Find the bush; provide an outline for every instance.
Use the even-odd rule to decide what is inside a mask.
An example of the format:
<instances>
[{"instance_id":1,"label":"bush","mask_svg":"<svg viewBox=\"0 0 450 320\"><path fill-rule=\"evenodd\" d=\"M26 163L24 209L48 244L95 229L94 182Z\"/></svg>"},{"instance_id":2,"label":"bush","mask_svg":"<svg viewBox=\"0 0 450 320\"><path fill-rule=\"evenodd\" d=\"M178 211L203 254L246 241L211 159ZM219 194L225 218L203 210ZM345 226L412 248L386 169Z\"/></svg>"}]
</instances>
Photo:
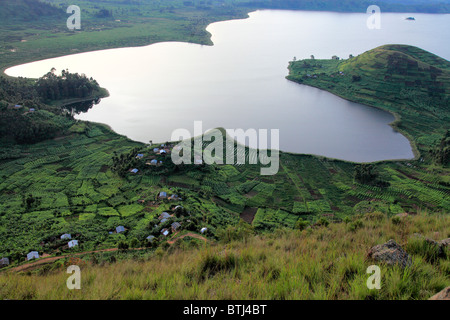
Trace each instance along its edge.
<instances>
[{"instance_id":1,"label":"bush","mask_svg":"<svg viewBox=\"0 0 450 320\"><path fill-rule=\"evenodd\" d=\"M127 250L129 248L129 244L125 241L121 240L118 243L118 249L121 250Z\"/></svg>"},{"instance_id":2,"label":"bush","mask_svg":"<svg viewBox=\"0 0 450 320\"><path fill-rule=\"evenodd\" d=\"M233 254L223 254L208 253L202 257L199 267L200 277L203 278L216 275L221 272L226 272L232 270L237 267L238 263L238 258Z\"/></svg>"},{"instance_id":3,"label":"bush","mask_svg":"<svg viewBox=\"0 0 450 320\"><path fill-rule=\"evenodd\" d=\"M322 217L316 222L317 227L318 226L322 226L327 227L329 225L329 221L326 218Z\"/></svg>"},{"instance_id":4,"label":"bush","mask_svg":"<svg viewBox=\"0 0 450 320\"><path fill-rule=\"evenodd\" d=\"M309 222L304 220L301 218L299 218L295 225L295 229L302 230L304 230L309 224Z\"/></svg>"},{"instance_id":5,"label":"bush","mask_svg":"<svg viewBox=\"0 0 450 320\"><path fill-rule=\"evenodd\" d=\"M362 228L364 225L362 221L363 220L358 219L353 222L352 222L348 225L349 231L352 231L353 232L357 230L358 229Z\"/></svg>"},{"instance_id":6,"label":"bush","mask_svg":"<svg viewBox=\"0 0 450 320\"><path fill-rule=\"evenodd\" d=\"M392 217L391 221L394 225L398 225L402 223L402 219L400 217L396 216L395 216L393 217Z\"/></svg>"}]
</instances>

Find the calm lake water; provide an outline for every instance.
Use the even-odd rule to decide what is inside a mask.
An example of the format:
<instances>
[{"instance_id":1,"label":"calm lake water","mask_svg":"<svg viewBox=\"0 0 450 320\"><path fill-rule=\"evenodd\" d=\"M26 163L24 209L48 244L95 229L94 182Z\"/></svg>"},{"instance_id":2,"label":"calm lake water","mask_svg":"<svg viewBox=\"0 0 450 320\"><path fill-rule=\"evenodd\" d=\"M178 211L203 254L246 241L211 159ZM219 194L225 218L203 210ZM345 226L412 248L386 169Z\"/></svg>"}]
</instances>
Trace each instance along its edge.
<instances>
[{"instance_id":1,"label":"calm lake water","mask_svg":"<svg viewBox=\"0 0 450 320\"><path fill-rule=\"evenodd\" d=\"M69 71L84 73L97 79L99 83L110 91L111 96L76 118L109 124L116 132L142 142L170 140L173 129L184 128L193 132L194 121L203 121L203 129L219 127L230 129L280 129L280 149L287 152L314 154L354 161L369 161L412 158L413 154L408 140L387 125L395 119L390 114L373 108L349 102L324 91L286 81L288 63L294 56L300 59L313 55L317 58L330 58L333 54L345 58L351 54L356 55L381 45L395 43L414 45L449 59L450 55L450 15L413 14L417 21L406 21L407 14L382 13L381 30L369 30L366 25L367 14L264 10L250 13L250 18L216 23L207 27L215 46L206 46L174 42L161 43L143 47L106 50L74 55L41 61L10 68L6 73L13 76L40 77L54 66L58 71L69 67Z\"/></svg>"}]
</instances>

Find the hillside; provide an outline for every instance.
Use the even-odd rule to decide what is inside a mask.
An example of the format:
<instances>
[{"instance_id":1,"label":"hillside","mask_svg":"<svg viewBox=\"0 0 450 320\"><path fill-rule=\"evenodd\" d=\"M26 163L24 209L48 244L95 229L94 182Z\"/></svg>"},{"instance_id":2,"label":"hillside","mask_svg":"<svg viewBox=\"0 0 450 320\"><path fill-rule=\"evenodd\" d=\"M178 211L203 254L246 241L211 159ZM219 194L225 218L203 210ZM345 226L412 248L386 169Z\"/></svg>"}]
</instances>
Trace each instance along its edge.
<instances>
[{"instance_id":1,"label":"hillside","mask_svg":"<svg viewBox=\"0 0 450 320\"><path fill-rule=\"evenodd\" d=\"M388 219L380 212L355 217L343 223L317 226L303 230L278 229L274 234L253 237L251 228L243 233L233 229L219 243L205 242L189 236L156 249L115 251L67 257L45 264L26 269L21 273L14 271L0 273L0 299L99 299L103 300L120 299L175 299L264 300L309 299L409 300L427 299L450 284L450 272L449 249L440 253L435 245L422 237L428 237L437 241L450 236L450 219L448 215L422 215ZM371 247L385 242L392 238L402 246L412 260L411 266L404 269L374 261L367 255ZM67 290L65 284L68 277L65 269L72 264L78 264L82 270L82 290ZM366 283L370 275L366 273L367 267L375 263L381 267L381 290L368 290Z\"/></svg>"},{"instance_id":2,"label":"hillside","mask_svg":"<svg viewBox=\"0 0 450 320\"><path fill-rule=\"evenodd\" d=\"M289 67L291 72L287 78L300 83L317 87L329 91L346 99L386 110L397 115L397 121L393 125L413 141L423 157L428 157L430 152L439 142L445 134L450 118L450 62L424 50L415 47L402 45L386 45L371 50L356 57L351 57L346 60L321 60L309 59L292 62Z\"/></svg>"},{"instance_id":3,"label":"hillside","mask_svg":"<svg viewBox=\"0 0 450 320\"><path fill-rule=\"evenodd\" d=\"M175 144L166 143L164 154L160 153L161 143L144 144L131 141L98 124L76 121L60 116L52 120L60 108L48 105L39 100L44 110L35 110L32 114L25 112L33 100L24 100L25 110L5 107L4 112L28 121L35 119L40 130L25 132L30 137L39 137L38 133L51 128L52 138L33 144L16 144L7 134L0 142L0 256L8 256L14 266L24 263L27 252L35 250L41 254L53 256L78 252L115 248L125 243L131 246L148 246L147 236L154 236L162 246L177 237L176 232L163 236L160 232L175 222L181 223L181 232L200 233L201 228L207 227L211 239L219 239L226 230L244 221L259 234L267 234L281 227L293 229L299 224L313 225L324 221L339 222L359 214L381 212L387 217L405 213L450 213L450 176L448 167L450 138L444 131L448 122L436 118L439 113L448 115L447 106L433 103L439 99L448 99L448 62L416 48L388 46L379 48L349 60L308 60L291 63L291 79L306 84L315 85L358 101L396 112L402 116L399 127L416 135L424 158L420 160L358 164L312 156L280 153L280 169L276 175L261 177L259 165L199 165L175 166L169 158ZM405 74L406 79L426 82L410 89L416 100L401 96L393 88L406 88L405 82L396 79L397 74ZM64 233L74 234L81 243L77 249L68 249L59 238ZM45 98L64 93L49 89L54 88L53 76L41 88ZM25 97L33 90L17 91L12 96L7 89L3 94L8 100ZM161 192L179 195L183 200L158 197ZM160 222L160 216L165 212L172 217L167 221ZM116 226L124 226L127 232L115 233ZM20 128L11 127L14 134L21 133ZM318 69L316 78L307 75ZM47 129L47 124L59 125ZM13 81L4 82L14 87ZM435 79L423 80L434 75ZM152 166L154 160L160 165Z\"/></svg>"},{"instance_id":4,"label":"hillside","mask_svg":"<svg viewBox=\"0 0 450 320\"><path fill-rule=\"evenodd\" d=\"M51 18L60 18L64 19L66 13L61 9L57 8L47 3L42 2L37 0L2 0L0 3L0 20L3 24L15 22L20 22L24 23L29 22L33 23L39 20Z\"/></svg>"}]
</instances>

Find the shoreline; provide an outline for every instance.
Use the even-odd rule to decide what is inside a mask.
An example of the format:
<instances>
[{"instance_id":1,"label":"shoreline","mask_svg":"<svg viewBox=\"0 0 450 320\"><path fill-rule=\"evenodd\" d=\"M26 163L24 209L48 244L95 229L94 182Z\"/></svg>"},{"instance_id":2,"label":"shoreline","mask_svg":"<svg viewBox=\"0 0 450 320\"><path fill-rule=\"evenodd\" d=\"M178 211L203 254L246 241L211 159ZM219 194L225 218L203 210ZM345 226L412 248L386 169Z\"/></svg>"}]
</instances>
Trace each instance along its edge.
<instances>
[{"instance_id":1,"label":"shoreline","mask_svg":"<svg viewBox=\"0 0 450 320\"><path fill-rule=\"evenodd\" d=\"M394 116L394 121L388 124L394 131L399 133L407 139L410 145L414 157L410 159L387 159L364 162L341 159L318 154L298 153L280 150L279 149L280 154L283 153L298 156L310 156L327 159L334 161L340 161L353 164L374 163L385 163L396 162L417 161L421 156L420 152L417 147L411 136L403 130L399 129L397 124L401 122L401 116L394 112L375 106L365 104L345 98L337 93L312 85L297 82L297 81L289 79L289 75L286 75L286 79L295 83L316 88L332 94L345 100L381 110L389 113ZM246 17L240 17L224 20L215 21L207 25L204 30L207 32L209 44L205 44L193 42L173 41L159 41L143 45L118 47L111 47L97 50L83 51L75 53L70 53L46 57L38 60L26 60L22 63L18 64L2 66L0 71L6 78L18 78L13 76L9 76L5 71L11 68L30 63L78 54L117 49L145 47L160 43L173 42L190 43L200 45L214 46L212 39L213 35L207 30L212 24L236 20L245 20L249 18L251 13L259 11L270 10L283 10L281 9L255 9L246 13ZM108 89L101 87L100 89L105 94L96 97L73 99L69 99L61 102L57 102L53 105L62 107L70 104L92 100L98 98L102 99L110 96ZM145 144L144 142L132 140L127 136L114 131L108 124L77 119L75 120L105 126L115 134L126 137L128 139L133 142ZM290 10L293 11L307 11L305 10ZM344 12L335 12L339 14ZM28 79L35 79L33 78L25 78ZM317 11L311 10L313 12Z\"/></svg>"},{"instance_id":2,"label":"shoreline","mask_svg":"<svg viewBox=\"0 0 450 320\"><path fill-rule=\"evenodd\" d=\"M420 160L421 154L416 145L416 144L410 135L406 132L398 127L398 125L401 121L401 115L393 111L382 108L382 107L365 104L354 100L349 99L337 93L321 88L321 87L310 84L301 83L289 78L289 76L286 76L286 79L290 81L299 85L303 85L319 89L334 95L347 101L360 104L365 106L374 108L388 113L394 116L394 121L387 124L397 132L404 136L408 141L414 156L414 158L410 159L391 159L381 160L369 162L354 162L350 161L342 160L341 161L356 163L377 163L386 162L403 161L401 162L410 161L415 161ZM326 157L326 158L333 159L333 158ZM335 160L340 160L339 158Z\"/></svg>"}]
</instances>

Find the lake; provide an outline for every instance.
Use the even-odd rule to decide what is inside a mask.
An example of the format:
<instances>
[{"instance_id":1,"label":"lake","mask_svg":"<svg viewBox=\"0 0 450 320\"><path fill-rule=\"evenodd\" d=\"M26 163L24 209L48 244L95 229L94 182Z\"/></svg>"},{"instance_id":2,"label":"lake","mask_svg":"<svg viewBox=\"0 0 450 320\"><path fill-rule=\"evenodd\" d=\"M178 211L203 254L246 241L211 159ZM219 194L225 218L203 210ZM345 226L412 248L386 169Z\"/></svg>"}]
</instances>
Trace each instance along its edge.
<instances>
[{"instance_id":1,"label":"lake","mask_svg":"<svg viewBox=\"0 0 450 320\"><path fill-rule=\"evenodd\" d=\"M6 73L13 76L40 77L54 67L59 71L67 68L72 72L86 73L112 94L86 113L79 114L76 118L107 124L117 132L137 141L164 142L170 140L173 129L184 128L193 132L194 121L203 121L203 128L250 129L280 129L280 149L287 152L313 154L353 161L365 162L390 159L411 159L413 155L409 141L387 125L395 119L391 114L371 107L349 102L322 90L293 83L285 79L288 63L294 56L298 59L309 58L312 54L318 59L336 55L346 59L350 54L357 55L381 45L393 43L415 45L449 60L450 50L448 31L450 27L450 15L413 14L417 21L404 20L412 14L382 13L380 30L371 30L366 27L367 14L345 13L263 10L250 13L250 18L214 23L206 28L212 35L214 47L175 42L158 43L144 47L115 49L78 54L26 64L8 69Z\"/></svg>"}]
</instances>

